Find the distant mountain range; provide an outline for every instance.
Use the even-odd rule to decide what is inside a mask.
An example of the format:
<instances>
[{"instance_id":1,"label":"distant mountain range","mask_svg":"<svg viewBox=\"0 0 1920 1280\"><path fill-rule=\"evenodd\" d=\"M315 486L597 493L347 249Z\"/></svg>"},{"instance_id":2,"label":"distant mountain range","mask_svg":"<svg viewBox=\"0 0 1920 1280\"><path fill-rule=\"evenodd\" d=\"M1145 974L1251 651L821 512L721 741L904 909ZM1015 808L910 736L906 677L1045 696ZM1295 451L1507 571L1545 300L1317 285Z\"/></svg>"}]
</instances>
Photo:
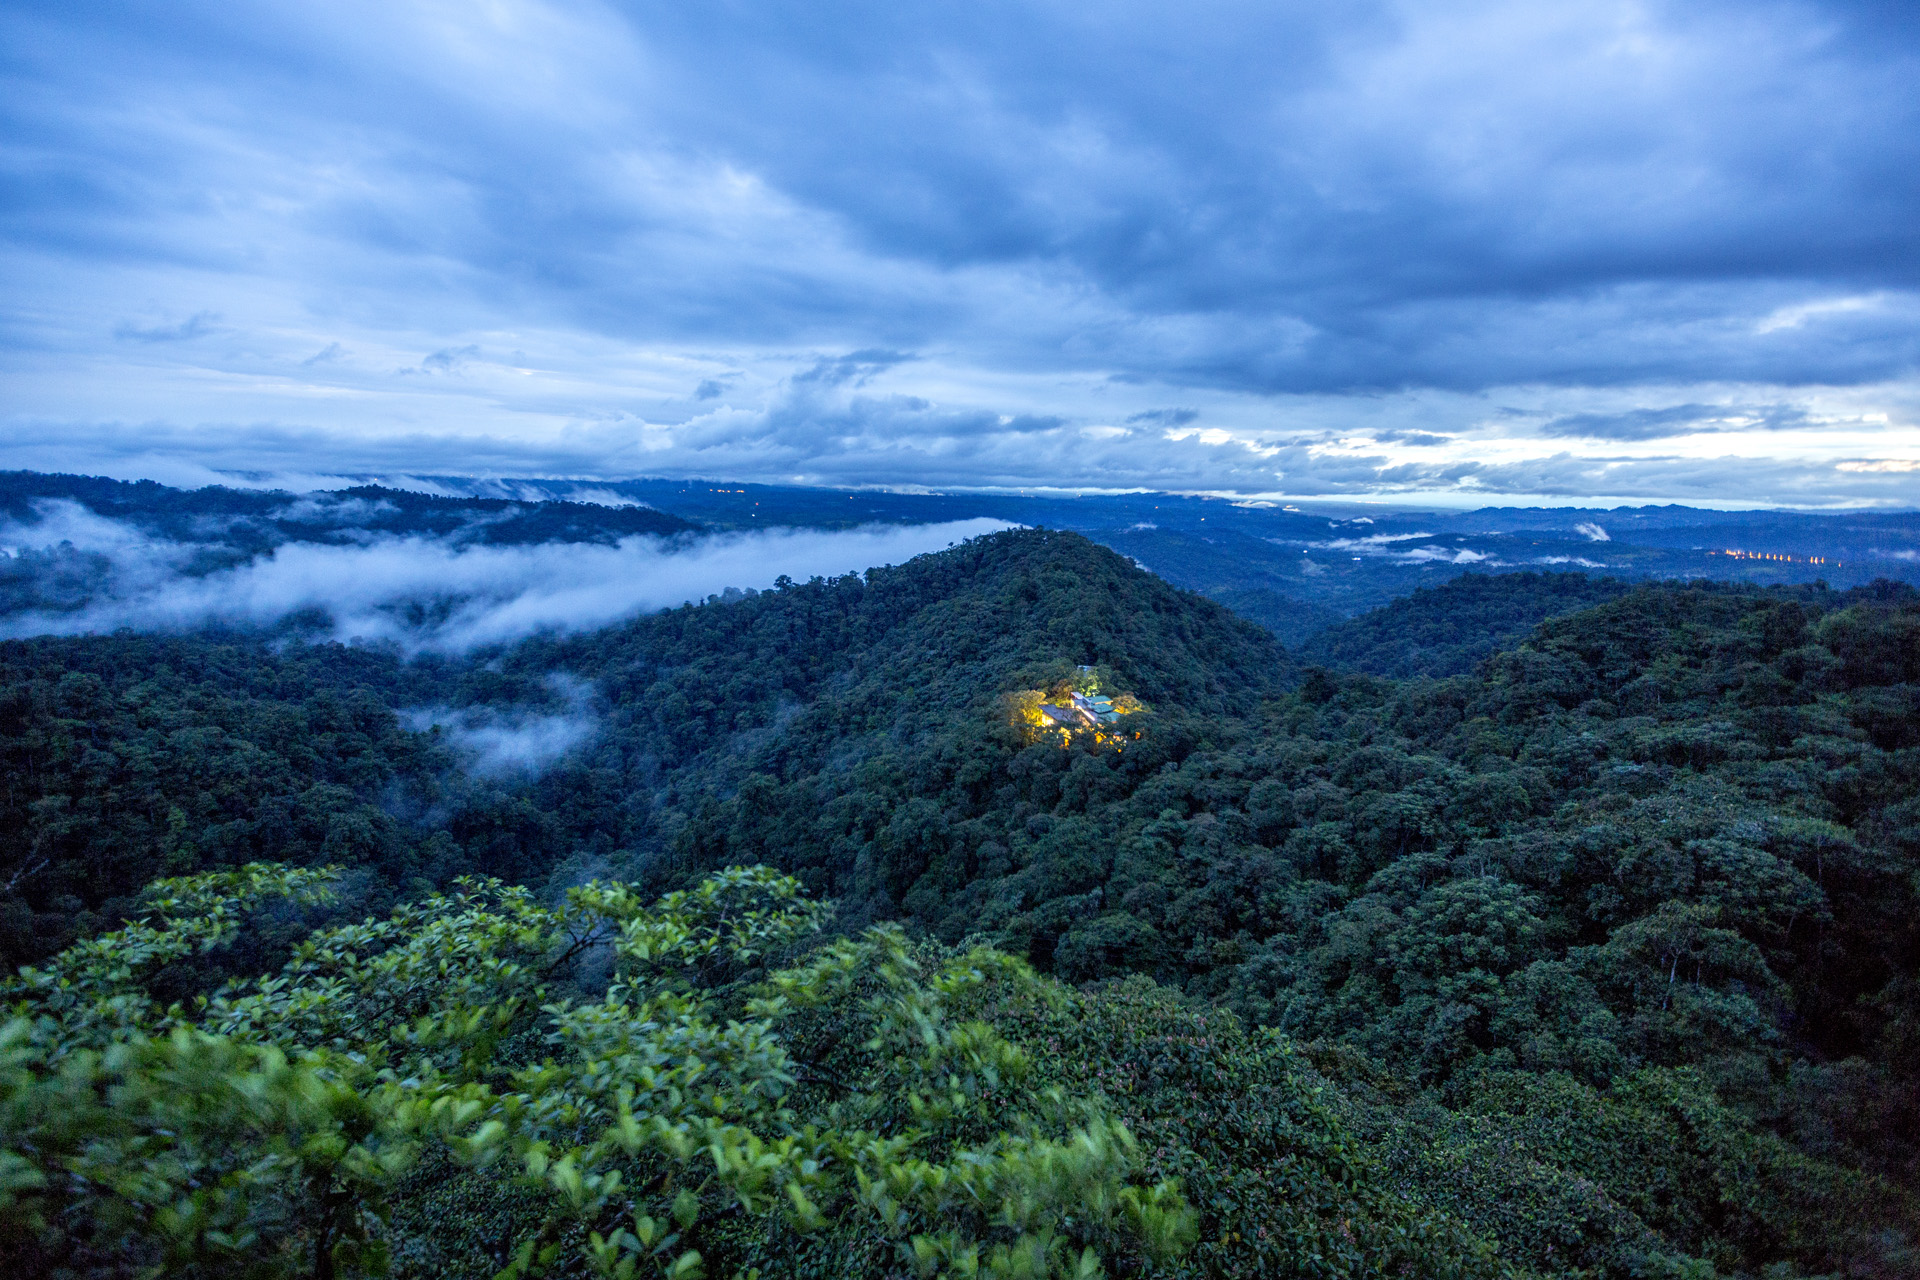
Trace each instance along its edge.
<instances>
[{"instance_id":1,"label":"distant mountain range","mask_svg":"<svg viewBox=\"0 0 1920 1280\"><path fill-rule=\"evenodd\" d=\"M1296 647L1333 624L1464 574L1520 570L1636 580L1710 579L1769 585L1823 581L1841 589L1883 578L1920 582L1920 512L1713 511L1671 505L1634 508L1495 508L1447 513L1341 503L1306 507L1154 493L1114 495L900 493L682 480L580 481L426 476L408 481L433 493L370 485L305 494L233 488L182 489L90 477L0 472L0 540L42 556L31 562L17 555L0 568L0 613L84 597L90 570L84 557L59 557L34 542L50 503L68 502L151 536L199 548L190 571L219 569L289 542L351 543L387 535L428 536L460 544L607 543L638 534L668 536L781 527L844 529L873 524L920 524L986 517L1083 533L1181 587L1207 594Z\"/></svg>"}]
</instances>

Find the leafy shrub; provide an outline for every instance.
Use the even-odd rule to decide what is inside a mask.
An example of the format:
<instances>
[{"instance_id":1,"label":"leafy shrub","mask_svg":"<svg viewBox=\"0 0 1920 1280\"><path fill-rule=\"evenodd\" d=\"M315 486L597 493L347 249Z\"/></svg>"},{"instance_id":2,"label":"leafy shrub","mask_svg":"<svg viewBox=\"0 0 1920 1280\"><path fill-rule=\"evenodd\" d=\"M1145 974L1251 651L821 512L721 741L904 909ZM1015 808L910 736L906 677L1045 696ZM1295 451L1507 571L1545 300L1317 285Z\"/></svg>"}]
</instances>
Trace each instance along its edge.
<instances>
[{"instance_id":1,"label":"leafy shrub","mask_svg":"<svg viewBox=\"0 0 1920 1280\"><path fill-rule=\"evenodd\" d=\"M1192 1239L1192 1215L1172 1182L1140 1183L1138 1143L1096 1104L1032 1086L1029 1055L992 1029L953 1010L981 987L1044 999L1042 984L1016 959L980 950L923 967L895 929L877 928L820 950L797 967L765 970L767 958L819 928L826 911L786 876L736 867L649 904L623 884L588 884L555 910L497 881L474 880L382 919L315 932L281 970L163 1010L143 989L161 967L232 941L248 912L273 900L323 898L330 873L257 864L154 885L151 920L84 942L9 984L15 1014L0 1033L0 1240L34 1274L150 1273L248 1277L382 1273L398 1250L409 1269L436 1257L435 1224L407 1202L422 1189L405 1175L428 1153L457 1181L513 1185L536 1194L507 1197L494 1269L510 1277L566 1265L609 1277L733 1275L776 1260L791 1237L861 1273L1086 1277L1175 1257ZM557 997L549 983L566 963L599 947L617 960L612 983L599 999ZM832 1018L852 1046L830 1073L793 1056L789 1025Z\"/></svg>"}]
</instances>

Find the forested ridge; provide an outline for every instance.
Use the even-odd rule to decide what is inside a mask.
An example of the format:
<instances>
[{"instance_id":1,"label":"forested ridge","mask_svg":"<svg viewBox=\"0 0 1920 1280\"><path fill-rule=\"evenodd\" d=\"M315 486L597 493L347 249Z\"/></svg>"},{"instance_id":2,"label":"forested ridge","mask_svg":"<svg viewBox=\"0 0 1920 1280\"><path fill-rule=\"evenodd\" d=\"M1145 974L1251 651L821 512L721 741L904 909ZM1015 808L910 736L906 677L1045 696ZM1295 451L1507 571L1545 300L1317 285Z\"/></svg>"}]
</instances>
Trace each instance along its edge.
<instances>
[{"instance_id":1,"label":"forested ridge","mask_svg":"<svg viewBox=\"0 0 1920 1280\"><path fill-rule=\"evenodd\" d=\"M370 485L306 494L210 486L188 491L148 481L126 482L101 477L0 471L0 527L12 549L0 546L0 619L23 613L54 615L76 612L126 586L152 580L155 556L182 578L204 577L253 563L292 543L355 548L373 540L432 539L447 547L499 547L562 543L611 545L644 535L664 539L697 533L701 525L639 505L613 507L573 501L439 496ZM72 528L75 519L92 530Z\"/></svg>"},{"instance_id":2,"label":"forested ridge","mask_svg":"<svg viewBox=\"0 0 1920 1280\"><path fill-rule=\"evenodd\" d=\"M606 542L636 534L668 535L696 530L701 526L643 505L616 507L562 500L443 496L367 484L309 494L210 486L188 491L150 481L126 482L102 477L0 471L0 514L30 522L51 502L70 502L97 516L123 521L146 534L185 543L217 544L236 554L256 553L288 541L349 542L370 534L425 536L459 535L470 541L494 545L591 541Z\"/></svg>"},{"instance_id":3,"label":"forested ridge","mask_svg":"<svg viewBox=\"0 0 1920 1280\"><path fill-rule=\"evenodd\" d=\"M1920 1082L1920 597L1906 586L1753 588L1700 583L1633 586L1535 574L1466 581L1352 624L1305 668L1261 630L1071 534L1023 530L858 577L821 579L457 660L239 634L11 641L0 646L0 742L8 783L0 835L0 925L9 963L35 962L141 911L147 881L265 862L341 867L313 924L402 910L467 873L527 884L544 903L592 878L665 893L730 865L767 864L836 907L827 930L902 951L930 974L987 944L1031 961L1039 978L995 977L952 994L951 1018L979 1017L1024 1061L1021 1078L1092 1106L1139 1139L1115 1187L1177 1179L1194 1222L1075 1238L1119 1274L1911 1275ZM461 1258L451 1241L514 1215L499 1171L463 1173L438 1226L410 1173L388 1189L401 1270L493 1274L507 1257ZM1006 710L1009 693L1058 684L1080 668L1146 704L1125 752L1029 744ZM538 773L475 771L453 721L469 711L594 717L588 744ZM285 956L297 929L282 912L266 932L150 978L169 998ZM705 1251L782 1272L885 1264L887 1230L819 1252L749 1247L735 1221ZM885 1066L798 1024L783 1032L826 1094L886 1095ZM753 955L740 972L694 974L736 1017L772 959ZM4 1220L53 1267L61 1249L45 1207ZM1547 619L1497 653L1481 637ZM552 980L594 994L594 975L564 968Z\"/></svg>"},{"instance_id":4,"label":"forested ridge","mask_svg":"<svg viewBox=\"0 0 1920 1280\"><path fill-rule=\"evenodd\" d=\"M1315 629L1295 650L1302 661L1373 675L1442 677L1469 673L1486 657L1517 644L1545 619L1610 600L1631 589L1626 581L1574 572L1489 574L1468 572L1438 587L1424 587L1369 612Z\"/></svg>"}]
</instances>

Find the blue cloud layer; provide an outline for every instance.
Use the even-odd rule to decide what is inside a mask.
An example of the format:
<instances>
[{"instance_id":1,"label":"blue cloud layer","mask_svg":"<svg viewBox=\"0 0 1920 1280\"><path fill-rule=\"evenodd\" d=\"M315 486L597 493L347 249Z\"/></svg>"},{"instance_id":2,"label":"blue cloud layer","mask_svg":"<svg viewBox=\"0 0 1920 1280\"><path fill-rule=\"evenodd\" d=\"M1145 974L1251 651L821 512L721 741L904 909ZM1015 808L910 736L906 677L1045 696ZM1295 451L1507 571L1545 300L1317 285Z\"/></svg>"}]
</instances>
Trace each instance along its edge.
<instances>
[{"instance_id":1,"label":"blue cloud layer","mask_svg":"<svg viewBox=\"0 0 1920 1280\"><path fill-rule=\"evenodd\" d=\"M1920 335L1920 27L1902 4L1199 4L835 3L675 6L599 3L216 5L14 3L0 18L0 255L11 283L0 318L16 445L65 429L101 458L146 456L163 439L211 457L249 431L309 468L356 467L407 442L539 470L684 471L869 483L1135 485L1345 493L1635 474L1689 493L1707 459L1735 454L1721 498L1912 501ZM1665 460L1602 450L1681 437L1696 443ZM1746 490L1756 467L1793 480Z\"/></svg>"}]
</instances>

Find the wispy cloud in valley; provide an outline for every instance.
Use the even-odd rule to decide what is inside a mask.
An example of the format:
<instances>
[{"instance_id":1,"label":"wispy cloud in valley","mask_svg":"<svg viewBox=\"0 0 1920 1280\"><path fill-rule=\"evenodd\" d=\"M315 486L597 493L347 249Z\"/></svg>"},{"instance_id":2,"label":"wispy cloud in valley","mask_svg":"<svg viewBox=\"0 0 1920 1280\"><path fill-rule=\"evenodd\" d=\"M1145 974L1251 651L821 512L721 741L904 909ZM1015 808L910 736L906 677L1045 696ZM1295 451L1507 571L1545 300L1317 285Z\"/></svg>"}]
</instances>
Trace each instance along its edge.
<instances>
[{"instance_id":1,"label":"wispy cloud in valley","mask_svg":"<svg viewBox=\"0 0 1920 1280\"><path fill-rule=\"evenodd\" d=\"M483 706L458 708L443 706L405 708L399 713L402 723L416 732L439 732L445 740L467 758L474 773L495 778L518 773L539 774L591 740L600 730L600 719L594 708L592 686L562 672L549 677L549 684L565 703L565 710L550 712Z\"/></svg>"},{"instance_id":2,"label":"wispy cloud in valley","mask_svg":"<svg viewBox=\"0 0 1920 1280\"><path fill-rule=\"evenodd\" d=\"M410 651L460 652L545 633L596 629L647 611L705 599L728 588L767 589L781 576L802 580L894 564L1009 525L986 519L913 526L876 526L844 531L789 529L711 535L690 541L633 536L614 545L547 543L525 546L462 546L427 537L384 537L349 546L291 543L232 567L189 573L202 548L145 537L129 526L62 504L47 506L38 525L0 527L0 548L32 552L67 543L76 551L96 553L110 566L89 603L67 611L37 609L0 618L0 636L101 633L125 627L143 630L184 630L207 625L269 626L306 611L324 611L332 638L395 643Z\"/></svg>"}]
</instances>

